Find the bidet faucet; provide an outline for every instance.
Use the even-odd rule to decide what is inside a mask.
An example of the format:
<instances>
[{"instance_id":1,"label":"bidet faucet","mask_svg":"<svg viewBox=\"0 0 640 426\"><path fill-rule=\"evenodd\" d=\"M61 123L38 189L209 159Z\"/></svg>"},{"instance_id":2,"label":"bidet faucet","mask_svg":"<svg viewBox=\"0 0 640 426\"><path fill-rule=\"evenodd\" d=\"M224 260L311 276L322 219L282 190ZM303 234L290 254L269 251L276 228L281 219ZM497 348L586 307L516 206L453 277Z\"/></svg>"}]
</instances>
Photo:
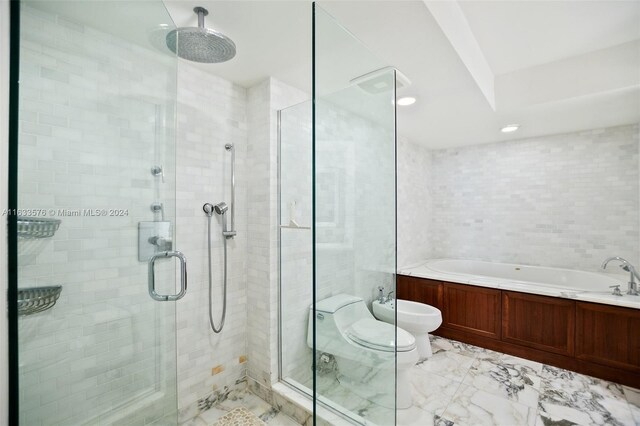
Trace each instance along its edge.
<instances>
[{"instance_id":1,"label":"bidet faucet","mask_svg":"<svg viewBox=\"0 0 640 426\"><path fill-rule=\"evenodd\" d=\"M385 303L390 301L392 300L391 296L394 292L393 290L391 291L387 294Z\"/></svg>"},{"instance_id":2,"label":"bidet faucet","mask_svg":"<svg viewBox=\"0 0 640 426\"><path fill-rule=\"evenodd\" d=\"M639 295L637 287L636 279L640 280L640 277L637 272L633 265L626 260L618 256L614 256L606 259L601 265L602 269L606 269L609 262L613 260L617 261L621 263L620 267L624 270L630 273L630 278L628 284L628 290L626 294L631 295Z\"/></svg>"}]
</instances>

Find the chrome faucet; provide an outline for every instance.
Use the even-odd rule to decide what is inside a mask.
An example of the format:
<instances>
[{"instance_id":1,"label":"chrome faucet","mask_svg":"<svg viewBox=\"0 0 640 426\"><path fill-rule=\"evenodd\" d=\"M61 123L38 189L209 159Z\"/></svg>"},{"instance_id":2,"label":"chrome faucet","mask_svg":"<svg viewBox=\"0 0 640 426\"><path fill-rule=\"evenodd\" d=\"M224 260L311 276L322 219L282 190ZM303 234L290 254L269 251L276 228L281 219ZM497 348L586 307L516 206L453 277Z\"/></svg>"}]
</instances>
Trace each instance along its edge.
<instances>
[{"instance_id":1,"label":"chrome faucet","mask_svg":"<svg viewBox=\"0 0 640 426\"><path fill-rule=\"evenodd\" d=\"M637 286L636 279L640 280L640 276L637 272L633 265L626 260L618 256L614 256L606 259L601 265L602 269L606 269L609 262L614 260L621 263L620 267L624 270L630 273L630 278L628 284L628 290L626 294L631 295L639 295Z\"/></svg>"},{"instance_id":2,"label":"chrome faucet","mask_svg":"<svg viewBox=\"0 0 640 426\"><path fill-rule=\"evenodd\" d=\"M395 292L393 290L389 292L386 297L385 303L388 302L390 302L392 299L391 295Z\"/></svg>"}]
</instances>

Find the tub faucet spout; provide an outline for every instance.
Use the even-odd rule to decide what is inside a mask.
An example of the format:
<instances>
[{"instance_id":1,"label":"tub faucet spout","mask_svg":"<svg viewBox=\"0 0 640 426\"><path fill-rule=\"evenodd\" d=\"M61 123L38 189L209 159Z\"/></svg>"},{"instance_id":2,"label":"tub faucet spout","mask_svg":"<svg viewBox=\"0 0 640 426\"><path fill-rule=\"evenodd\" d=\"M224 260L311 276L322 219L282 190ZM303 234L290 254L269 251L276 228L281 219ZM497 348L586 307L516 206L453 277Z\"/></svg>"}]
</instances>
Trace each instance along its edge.
<instances>
[{"instance_id":1,"label":"tub faucet spout","mask_svg":"<svg viewBox=\"0 0 640 426\"><path fill-rule=\"evenodd\" d=\"M639 295L636 279L640 280L640 276L633 265L626 260L618 256L614 256L606 259L601 265L602 269L606 269L607 266L610 261L614 261L620 262L620 267L624 270L630 273L630 278L628 284L628 288L627 295Z\"/></svg>"}]
</instances>

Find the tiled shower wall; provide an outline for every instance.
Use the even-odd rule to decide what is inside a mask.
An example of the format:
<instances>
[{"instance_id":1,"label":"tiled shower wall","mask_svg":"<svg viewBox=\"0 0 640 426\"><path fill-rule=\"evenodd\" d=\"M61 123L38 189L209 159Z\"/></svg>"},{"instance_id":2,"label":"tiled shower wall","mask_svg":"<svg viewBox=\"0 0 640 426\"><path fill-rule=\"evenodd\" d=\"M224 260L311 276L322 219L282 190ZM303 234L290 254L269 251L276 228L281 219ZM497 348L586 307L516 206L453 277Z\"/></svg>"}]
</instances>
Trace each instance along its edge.
<instances>
[{"instance_id":1,"label":"tiled shower wall","mask_svg":"<svg viewBox=\"0 0 640 426\"><path fill-rule=\"evenodd\" d=\"M159 123L172 116L175 76L171 58L159 59L157 54L64 18L22 7L21 52L19 206L24 209L43 209L63 221L52 239L19 239L19 287L63 285L61 297L51 310L19 319L20 397L21 418L25 424L77 424L83 421L110 423L121 403L136 401L142 394L156 399L154 414L158 416L171 412L175 395L171 385L159 393L154 383L167 384L175 373L174 340L173 306L152 302L147 292L147 264L137 259L137 222L154 219L149 207L153 201L164 201L166 221L174 219L175 204L164 196L174 191L174 128L170 118L163 127ZM129 209L124 216L61 216L57 209L103 209ZM172 281L173 267L168 261L158 266L158 285ZM149 173L158 160L165 166L167 180L162 184ZM132 408L130 422L145 415Z\"/></svg>"},{"instance_id":2,"label":"tiled shower wall","mask_svg":"<svg viewBox=\"0 0 640 426\"><path fill-rule=\"evenodd\" d=\"M406 171L399 167L400 180L423 198L420 207L414 206L410 199L399 205L399 211L408 210L407 215L417 216L429 201L424 192L430 192L430 204L424 216L429 218L427 241L415 238L422 226L400 227L400 252L404 253L399 265L421 259L412 256L413 251L430 250L424 257L449 257L561 267L592 271L598 270L602 260L608 256L617 255L639 262L639 210L638 125L624 126L468 147L421 152L428 175L422 172L416 180L408 171L415 170L415 163Z\"/></svg>"},{"instance_id":3,"label":"tiled shower wall","mask_svg":"<svg viewBox=\"0 0 640 426\"><path fill-rule=\"evenodd\" d=\"M158 376L172 388L175 377L174 311L177 318L177 370L179 407L186 406L224 386L231 386L246 375L246 289L245 266L247 239L246 90L180 61L176 72L174 60L66 19L24 6L21 98L20 173L20 207L25 208L129 208L128 217L63 217L61 227L52 239L20 241L20 286L63 284L63 294L52 310L20 320L22 419L33 425L58 421L70 425L96 416L108 423L107 417L122 410L117 405L153 388ZM206 220L201 204L229 201L229 178L230 153L224 150L225 143L235 144L237 165L236 210L237 237L229 242L229 279L227 320L223 333L217 335L209 330L207 307ZM151 301L147 293L147 264L137 260L137 222L154 219L149 206L156 200L164 203L165 218L175 224L175 247L188 257L189 287L186 296L174 305ZM219 323L222 306L222 243L219 218L215 215L212 225L214 318ZM166 262L157 268L159 281L172 279L173 268ZM159 411L172 409L175 394L165 391L165 399L158 401ZM149 173L156 164L165 167L165 183ZM131 416L147 416L152 411L139 409ZM177 130L172 118L177 104Z\"/></svg>"},{"instance_id":4,"label":"tiled shower wall","mask_svg":"<svg viewBox=\"0 0 640 426\"><path fill-rule=\"evenodd\" d=\"M180 60L178 68L177 179L177 248L187 254L189 259L189 289L186 296L177 303L178 398L181 409L216 390L221 391L246 375L247 305L246 280L245 272L248 235L247 230L247 190L248 180L246 170L247 134L246 89L198 69L188 62ZM230 205L230 176L231 154L223 147L229 143L235 147L236 183L235 226L238 233L234 239L228 240L228 278L226 322L220 334L214 334L209 325L208 307L207 222L202 206L205 202L216 204L223 201ZM223 243L220 218L216 214L212 218L212 293L213 319L216 326L220 327L223 299Z\"/></svg>"},{"instance_id":5,"label":"tiled shower wall","mask_svg":"<svg viewBox=\"0 0 640 426\"><path fill-rule=\"evenodd\" d=\"M248 236L250 243L247 254L248 327L248 351L249 359L248 376L261 387L258 391L267 389L278 380L278 247L278 174L277 165L278 143L277 111L307 99L308 95L301 91L271 78L248 90L248 137L247 168L252 171L249 176L248 211Z\"/></svg>"}]
</instances>

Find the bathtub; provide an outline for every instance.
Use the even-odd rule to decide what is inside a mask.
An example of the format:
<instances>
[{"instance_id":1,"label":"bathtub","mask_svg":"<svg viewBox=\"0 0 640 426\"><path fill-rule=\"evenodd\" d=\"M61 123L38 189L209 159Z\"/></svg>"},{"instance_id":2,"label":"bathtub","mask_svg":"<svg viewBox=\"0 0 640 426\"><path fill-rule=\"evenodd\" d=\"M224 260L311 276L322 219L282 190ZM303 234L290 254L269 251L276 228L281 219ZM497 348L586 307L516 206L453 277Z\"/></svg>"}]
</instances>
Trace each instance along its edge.
<instances>
[{"instance_id":1,"label":"bathtub","mask_svg":"<svg viewBox=\"0 0 640 426\"><path fill-rule=\"evenodd\" d=\"M408 266L399 270L398 274L444 281L536 294L574 299L640 309L640 296L625 295L629 276L627 273L593 272L557 268L488 262L484 261L453 259L432 259L421 263ZM619 285L624 296L614 296L609 286ZM615 265L610 265L614 268L618 269Z\"/></svg>"}]
</instances>

